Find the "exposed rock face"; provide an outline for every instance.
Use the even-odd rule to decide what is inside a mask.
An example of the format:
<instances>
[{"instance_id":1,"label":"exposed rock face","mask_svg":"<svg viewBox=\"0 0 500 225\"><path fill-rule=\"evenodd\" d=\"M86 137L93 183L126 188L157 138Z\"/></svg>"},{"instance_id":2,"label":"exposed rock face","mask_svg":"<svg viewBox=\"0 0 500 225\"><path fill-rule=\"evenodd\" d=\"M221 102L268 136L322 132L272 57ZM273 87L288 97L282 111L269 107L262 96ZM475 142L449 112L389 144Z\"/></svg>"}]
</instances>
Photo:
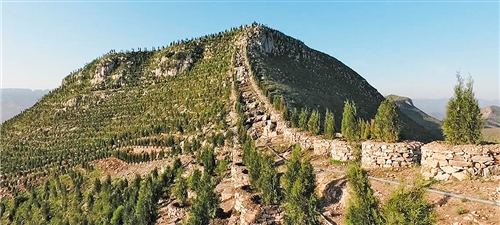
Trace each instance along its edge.
<instances>
[{"instance_id":1,"label":"exposed rock face","mask_svg":"<svg viewBox=\"0 0 500 225\"><path fill-rule=\"evenodd\" d=\"M162 56L159 61L155 64L156 66L154 70L152 71L155 76L174 76L182 72L182 71L191 69L195 64L197 62L204 57L204 52L205 50L203 46L200 42L196 42L193 48L187 49L179 49L175 52L168 52Z\"/></svg>"},{"instance_id":2,"label":"exposed rock face","mask_svg":"<svg viewBox=\"0 0 500 225\"><path fill-rule=\"evenodd\" d=\"M438 142L434 142L421 147L422 154L422 174L426 177L433 177L439 180L447 180L452 176L460 180L462 180L472 176L486 176L498 174L500 173L500 144L490 145L450 145Z\"/></svg>"},{"instance_id":3,"label":"exposed rock face","mask_svg":"<svg viewBox=\"0 0 500 225\"><path fill-rule=\"evenodd\" d=\"M410 141L395 143L389 143L369 141L362 142L362 166L365 167L372 168L381 167L385 168L398 167L409 167L415 163L420 163L421 152L421 146L424 144L420 142Z\"/></svg>"},{"instance_id":4,"label":"exposed rock face","mask_svg":"<svg viewBox=\"0 0 500 225\"><path fill-rule=\"evenodd\" d=\"M114 72L119 65L119 61L117 57L109 57L111 58L106 58L101 60L97 66L94 72L94 76L90 81L92 85L100 84L101 83ZM115 76L114 78L119 78L119 76Z\"/></svg>"}]
</instances>

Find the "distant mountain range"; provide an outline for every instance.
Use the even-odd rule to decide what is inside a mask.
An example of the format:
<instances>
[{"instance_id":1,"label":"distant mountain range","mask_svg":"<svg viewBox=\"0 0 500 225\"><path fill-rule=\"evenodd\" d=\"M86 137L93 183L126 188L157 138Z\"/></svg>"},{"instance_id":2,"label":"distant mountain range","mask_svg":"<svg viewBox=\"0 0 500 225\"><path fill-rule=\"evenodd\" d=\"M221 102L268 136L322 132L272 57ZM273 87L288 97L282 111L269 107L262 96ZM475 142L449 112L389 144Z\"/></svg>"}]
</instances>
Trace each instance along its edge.
<instances>
[{"instance_id":1,"label":"distant mountain range","mask_svg":"<svg viewBox=\"0 0 500 225\"><path fill-rule=\"evenodd\" d=\"M485 129L486 128L500 128L500 108L499 106L495 106L491 105L493 106L488 106L482 109L481 108L482 117L484 120Z\"/></svg>"},{"instance_id":2,"label":"distant mountain range","mask_svg":"<svg viewBox=\"0 0 500 225\"><path fill-rule=\"evenodd\" d=\"M49 90L36 90L26 89L10 88L8 89L0 89L1 96L0 100L1 110L1 121L2 123L34 105L41 97L49 92Z\"/></svg>"},{"instance_id":3,"label":"distant mountain range","mask_svg":"<svg viewBox=\"0 0 500 225\"><path fill-rule=\"evenodd\" d=\"M449 99L450 98L433 99L415 98L417 99L413 99L413 104L418 108L435 118L442 121L446 112L446 107L448 103ZM491 105L500 106L500 101L499 99L495 100L490 100L478 99L479 105L480 108L484 108Z\"/></svg>"}]
</instances>

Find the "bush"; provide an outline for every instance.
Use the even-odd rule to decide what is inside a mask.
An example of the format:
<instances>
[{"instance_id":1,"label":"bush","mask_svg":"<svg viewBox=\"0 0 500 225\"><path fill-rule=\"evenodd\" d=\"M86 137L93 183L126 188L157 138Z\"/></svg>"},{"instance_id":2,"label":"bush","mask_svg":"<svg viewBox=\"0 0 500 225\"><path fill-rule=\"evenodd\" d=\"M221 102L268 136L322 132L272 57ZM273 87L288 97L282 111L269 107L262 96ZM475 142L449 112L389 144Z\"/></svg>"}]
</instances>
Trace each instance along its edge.
<instances>
[{"instance_id":1,"label":"bush","mask_svg":"<svg viewBox=\"0 0 500 225\"><path fill-rule=\"evenodd\" d=\"M459 72L456 73L458 83L454 89L454 97L452 97L448 103L444 122L442 128L446 141L447 141L453 144L468 144L479 143L481 139L481 131L483 127L483 123L480 110L477 99L475 99L473 88L473 81L470 76L465 86L463 80L461 77Z\"/></svg>"},{"instance_id":2,"label":"bush","mask_svg":"<svg viewBox=\"0 0 500 225\"><path fill-rule=\"evenodd\" d=\"M299 127L299 114L296 107L295 109L294 107L291 117L291 123L292 127Z\"/></svg>"},{"instance_id":3,"label":"bush","mask_svg":"<svg viewBox=\"0 0 500 225\"><path fill-rule=\"evenodd\" d=\"M435 216L433 212L433 207L425 200L425 191L421 185L416 185L411 187L407 187L404 185L394 192L387 201L384 207L383 213L386 225L397 225L401 224L408 225L428 225L435 224Z\"/></svg>"},{"instance_id":4,"label":"bush","mask_svg":"<svg viewBox=\"0 0 500 225\"><path fill-rule=\"evenodd\" d=\"M395 142L399 140L400 130L400 126L397 111L397 107L391 99L387 98L380 104L375 118L375 122L374 135L378 140L386 142Z\"/></svg>"}]
</instances>

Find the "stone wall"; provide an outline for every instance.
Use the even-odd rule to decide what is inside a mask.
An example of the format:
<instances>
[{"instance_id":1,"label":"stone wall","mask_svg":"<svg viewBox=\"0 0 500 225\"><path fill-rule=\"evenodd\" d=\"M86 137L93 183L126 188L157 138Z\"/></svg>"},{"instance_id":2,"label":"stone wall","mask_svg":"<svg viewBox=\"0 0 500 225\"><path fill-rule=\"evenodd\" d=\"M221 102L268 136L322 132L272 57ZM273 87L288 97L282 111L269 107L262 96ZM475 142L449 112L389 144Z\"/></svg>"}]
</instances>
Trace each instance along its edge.
<instances>
[{"instance_id":1,"label":"stone wall","mask_svg":"<svg viewBox=\"0 0 500 225\"><path fill-rule=\"evenodd\" d=\"M426 177L433 177L439 180L446 180L452 177L461 180L467 179L472 176L486 176L500 174L500 145L450 145L440 142L434 142L425 145L421 148L422 152L422 174Z\"/></svg>"},{"instance_id":2,"label":"stone wall","mask_svg":"<svg viewBox=\"0 0 500 225\"><path fill-rule=\"evenodd\" d=\"M303 149L314 149L314 154L317 155L331 156L335 160L346 161L350 160L354 160L354 154L352 148L348 145L346 141L336 139L332 140L327 140L320 136L312 136L307 133L298 131L298 129L294 128L289 128L284 130L283 134L285 140L291 143L299 143Z\"/></svg>"},{"instance_id":3,"label":"stone wall","mask_svg":"<svg viewBox=\"0 0 500 225\"><path fill-rule=\"evenodd\" d=\"M423 143L415 141L409 141L394 143L389 143L370 141L366 141L362 143L362 155L361 159L363 167L368 168L376 168L381 167L385 168L398 167L409 167L415 163L420 163L421 153L421 148Z\"/></svg>"}]
</instances>

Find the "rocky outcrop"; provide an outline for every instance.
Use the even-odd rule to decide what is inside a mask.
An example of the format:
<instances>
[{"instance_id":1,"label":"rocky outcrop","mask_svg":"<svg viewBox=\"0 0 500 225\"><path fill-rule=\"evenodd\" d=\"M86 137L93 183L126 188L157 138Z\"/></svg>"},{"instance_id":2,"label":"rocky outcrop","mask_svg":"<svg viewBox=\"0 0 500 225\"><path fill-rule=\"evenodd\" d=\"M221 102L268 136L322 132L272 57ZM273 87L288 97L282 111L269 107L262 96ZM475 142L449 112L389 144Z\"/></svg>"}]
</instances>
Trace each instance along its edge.
<instances>
[{"instance_id":1,"label":"rocky outcrop","mask_svg":"<svg viewBox=\"0 0 500 225\"><path fill-rule=\"evenodd\" d=\"M96 85L101 83L114 72L119 65L120 63L118 57L110 57L101 60L96 67L93 78L90 81L92 85ZM114 76L115 79L117 79L121 76Z\"/></svg>"},{"instance_id":2,"label":"rocky outcrop","mask_svg":"<svg viewBox=\"0 0 500 225\"><path fill-rule=\"evenodd\" d=\"M411 165L420 163L421 153L421 147L424 143L413 141L409 141L394 143L389 143L370 141L366 141L362 143L362 155L361 159L363 167L368 168L377 168L381 167L385 168L398 167L410 167Z\"/></svg>"},{"instance_id":3,"label":"rocky outcrop","mask_svg":"<svg viewBox=\"0 0 500 225\"><path fill-rule=\"evenodd\" d=\"M422 146L422 162L421 160L422 167L421 171L424 177L433 177L439 180L446 180L455 177L456 179L463 180L473 176L488 176L500 173L500 144L490 145L450 145L438 142L435 142Z\"/></svg>"}]
</instances>

